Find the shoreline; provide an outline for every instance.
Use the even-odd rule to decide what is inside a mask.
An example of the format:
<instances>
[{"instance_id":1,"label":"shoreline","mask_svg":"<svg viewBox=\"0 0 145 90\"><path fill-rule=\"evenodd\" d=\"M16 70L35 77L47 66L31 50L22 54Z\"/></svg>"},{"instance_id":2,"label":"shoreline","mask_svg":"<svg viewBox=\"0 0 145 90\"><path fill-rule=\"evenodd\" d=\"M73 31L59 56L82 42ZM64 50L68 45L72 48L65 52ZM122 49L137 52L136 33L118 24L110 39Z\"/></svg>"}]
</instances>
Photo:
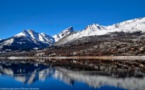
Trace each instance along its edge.
<instances>
[{"instance_id":1,"label":"shoreline","mask_svg":"<svg viewBox=\"0 0 145 90\"><path fill-rule=\"evenodd\" d=\"M53 57L21 57L12 56L8 57L0 57L0 59L8 59L12 60L25 59L23 60L27 59L25 60L30 59L85 59L83 60L88 59L93 59L108 60L145 60L145 56L68 56L70 57L66 56L58 57L59 56Z\"/></svg>"}]
</instances>

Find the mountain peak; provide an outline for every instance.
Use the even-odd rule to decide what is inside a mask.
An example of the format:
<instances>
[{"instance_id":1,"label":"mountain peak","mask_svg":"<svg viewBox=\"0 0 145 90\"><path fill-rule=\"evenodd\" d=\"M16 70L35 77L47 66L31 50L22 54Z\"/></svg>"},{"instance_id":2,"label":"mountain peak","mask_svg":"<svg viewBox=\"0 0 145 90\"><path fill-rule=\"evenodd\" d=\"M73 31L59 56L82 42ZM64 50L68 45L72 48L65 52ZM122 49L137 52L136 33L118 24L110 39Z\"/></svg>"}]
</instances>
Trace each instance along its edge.
<instances>
[{"instance_id":1,"label":"mountain peak","mask_svg":"<svg viewBox=\"0 0 145 90\"><path fill-rule=\"evenodd\" d=\"M38 33L31 29L28 30L24 30L20 33L15 36L30 36L27 34L34 33Z\"/></svg>"},{"instance_id":2,"label":"mountain peak","mask_svg":"<svg viewBox=\"0 0 145 90\"><path fill-rule=\"evenodd\" d=\"M29 29L26 31L31 32L36 32L32 29Z\"/></svg>"},{"instance_id":3,"label":"mountain peak","mask_svg":"<svg viewBox=\"0 0 145 90\"><path fill-rule=\"evenodd\" d=\"M44 36L45 36L47 35L43 32L44 33L39 33Z\"/></svg>"},{"instance_id":4,"label":"mountain peak","mask_svg":"<svg viewBox=\"0 0 145 90\"><path fill-rule=\"evenodd\" d=\"M85 29L85 30L90 31L103 30L107 29L103 26L98 24L91 24L93 25L88 25Z\"/></svg>"},{"instance_id":5,"label":"mountain peak","mask_svg":"<svg viewBox=\"0 0 145 90\"><path fill-rule=\"evenodd\" d=\"M69 33L74 32L74 30L72 26L70 27L69 27L65 29L61 32L59 33L61 34L65 34Z\"/></svg>"},{"instance_id":6,"label":"mountain peak","mask_svg":"<svg viewBox=\"0 0 145 90\"><path fill-rule=\"evenodd\" d=\"M71 26L66 29L67 30L74 30L72 26Z\"/></svg>"},{"instance_id":7,"label":"mountain peak","mask_svg":"<svg viewBox=\"0 0 145 90\"><path fill-rule=\"evenodd\" d=\"M27 32L27 30L23 30L22 32Z\"/></svg>"},{"instance_id":8,"label":"mountain peak","mask_svg":"<svg viewBox=\"0 0 145 90\"><path fill-rule=\"evenodd\" d=\"M59 41L59 40L68 35L69 35L74 32L74 30L72 26L71 26L67 28L62 31L58 34L54 35L53 37L55 40L55 42Z\"/></svg>"}]
</instances>

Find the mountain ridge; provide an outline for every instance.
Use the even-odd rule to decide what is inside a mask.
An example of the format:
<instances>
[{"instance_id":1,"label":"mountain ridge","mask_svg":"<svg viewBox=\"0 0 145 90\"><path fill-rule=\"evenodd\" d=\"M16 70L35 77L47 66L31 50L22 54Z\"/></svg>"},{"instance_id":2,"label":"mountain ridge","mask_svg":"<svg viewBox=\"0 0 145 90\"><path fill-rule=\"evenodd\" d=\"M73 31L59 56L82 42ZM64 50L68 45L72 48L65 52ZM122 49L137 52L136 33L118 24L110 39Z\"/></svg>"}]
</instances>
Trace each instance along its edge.
<instances>
[{"instance_id":1,"label":"mountain ridge","mask_svg":"<svg viewBox=\"0 0 145 90\"><path fill-rule=\"evenodd\" d=\"M75 31L73 27L71 26L63 30L59 33L53 36L50 36L44 33L40 33L36 32L35 31L31 29L27 30L23 30L22 32L15 35L9 38L0 40L0 49L4 48L2 47L8 48L6 47L11 47L11 44L14 49L14 47L16 48L20 45L25 45L30 49L29 46L30 45L32 49L33 48L44 48L53 45L57 46L72 42L76 40L79 40L80 38L92 36L99 36L104 35L115 32L120 32L131 33L135 32L140 31L143 33L145 33L145 17L143 18L139 18L128 20L118 23L111 25L105 26L97 24L88 25L86 28L80 31ZM32 47L30 44L32 43ZM26 45L27 43L29 45ZM13 43L14 42L16 43Z\"/></svg>"},{"instance_id":2,"label":"mountain ridge","mask_svg":"<svg viewBox=\"0 0 145 90\"><path fill-rule=\"evenodd\" d=\"M60 41L62 42L58 44L62 45L60 44L65 44L65 43L73 41L83 37L99 35L103 35L114 32L128 32L130 33L138 31L145 32L145 17L143 18L138 18L130 20L128 20L115 24L107 26L104 26L97 24L88 25L84 30L80 31L69 36L63 41Z\"/></svg>"}]
</instances>

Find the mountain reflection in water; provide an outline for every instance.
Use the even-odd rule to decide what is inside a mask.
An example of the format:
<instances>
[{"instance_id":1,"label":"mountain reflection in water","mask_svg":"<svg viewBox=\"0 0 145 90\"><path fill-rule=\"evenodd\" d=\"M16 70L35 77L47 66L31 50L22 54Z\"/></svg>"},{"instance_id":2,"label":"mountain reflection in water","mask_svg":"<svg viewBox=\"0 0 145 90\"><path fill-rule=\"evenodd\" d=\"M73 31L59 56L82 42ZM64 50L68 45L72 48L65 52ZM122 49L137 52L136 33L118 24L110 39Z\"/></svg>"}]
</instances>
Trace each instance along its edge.
<instances>
[{"instance_id":1,"label":"mountain reflection in water","mask_svg":"<svg viewBox=\"0 0 145 90\"><path fill-rule=\"evenodd\" d=\"M83 60L47 60L43 62L40 62L43 60L37 60L37 62L32 62L31 60L27 61L6 61L4 60L0 61L0 88L7 87L9 87L8 83L7 85L2 84L2 82L10 82L10 78L11 78L15 79L11 81L12 84L14 84L16 80L19 83L24 84L22 85L19 84L15 86L11 86L11 88L20 87L36 87L36 86L42 90L46 89L47 90L51 88L52 89L51 87L55 87L56 90L60 89L59 86L67 87L67 90L80 88L79 85L81 86L82 84L83 89L88 90L92 90L97 89L101 90L101 86L107 88L105 89L112 88L115 90L125 90L123 89L130 90L140 90L145 88L145 80L144 75L145 77L145 71L144 62L141 62L135 61L130 64L126 61L122 62L112 61L99 61ZM52 82L50 83L55 85L46 86L44 85L48 85L48 83L49 79ZM77 87L78 88L73 88L73 87ZM58 83L58 85L54 86ZM5 78L7 79L2 79Z\"/></svg>"}]
</instances>

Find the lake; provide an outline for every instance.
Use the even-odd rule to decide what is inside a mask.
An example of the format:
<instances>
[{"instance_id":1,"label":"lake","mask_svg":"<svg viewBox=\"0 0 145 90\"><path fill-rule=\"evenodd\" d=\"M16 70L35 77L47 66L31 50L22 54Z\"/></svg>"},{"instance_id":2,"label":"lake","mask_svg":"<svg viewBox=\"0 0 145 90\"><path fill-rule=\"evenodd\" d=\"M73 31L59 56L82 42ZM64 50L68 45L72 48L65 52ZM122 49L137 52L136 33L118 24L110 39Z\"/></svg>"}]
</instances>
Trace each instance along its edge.
<instances>
[{"instance_id":1,"label":"lake","mask_svg":"<svg viewBox=\"0 0 145 90\"><path fill-rule=\"evenodd\" d=\"M0 60L0 90L138 90L145 89L145 77L144 79L145 73L145 69L144 65L145 65L144 61L136 61L138 60L132 61L117 61L113 60L107 61L108 60L103 61L97 60L45 60L41 59L43 60Z\"/></svg>"}]
</instances>

